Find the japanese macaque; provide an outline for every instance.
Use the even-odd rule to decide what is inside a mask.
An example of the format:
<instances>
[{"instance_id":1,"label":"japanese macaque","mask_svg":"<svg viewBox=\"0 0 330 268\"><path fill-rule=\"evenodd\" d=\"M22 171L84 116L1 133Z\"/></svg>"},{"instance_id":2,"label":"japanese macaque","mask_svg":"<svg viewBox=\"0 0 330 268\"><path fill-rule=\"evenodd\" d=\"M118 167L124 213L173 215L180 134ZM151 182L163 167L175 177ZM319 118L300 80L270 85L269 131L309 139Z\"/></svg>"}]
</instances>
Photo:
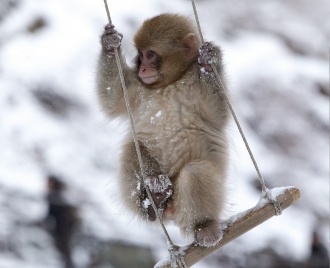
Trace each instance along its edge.
<instances>
[{"instance_id":1,"label":"japanese macaque","mask_svg":"<svg viewBox=\"0 0 330 268\"><path fill-rule=\"evenodd\" d=\"M226 129L228 118L228 109L224 97L218 92L210 65L215 64L221 77L223 78L223 69L220 49L208 42L202 43L193 24L188 18L173 14L163 14L145 21L134 37L134 41L137 52L134 68L130 68L124 61L120 47L122 36L111 24L106 25L101 38L102 51L99 59L97 80L98 94L104 112L111 117L127 116L127 112L114 53L116 47L123 62L124 74L134 123L141 152L146 179L141 186L139 182L142 176L132 134L128 134L121 154L120 183L121 195L128 207L142 218L151 221L156 221L156 215L146 194L145 186L149 188L160 216L164 222L174 222L185 236L193 236L197 244L208 247L215 245L222 237L220 218L225 202L225 185L228 167L228 144L226 136Z\"/></svg>"}]
</instances>

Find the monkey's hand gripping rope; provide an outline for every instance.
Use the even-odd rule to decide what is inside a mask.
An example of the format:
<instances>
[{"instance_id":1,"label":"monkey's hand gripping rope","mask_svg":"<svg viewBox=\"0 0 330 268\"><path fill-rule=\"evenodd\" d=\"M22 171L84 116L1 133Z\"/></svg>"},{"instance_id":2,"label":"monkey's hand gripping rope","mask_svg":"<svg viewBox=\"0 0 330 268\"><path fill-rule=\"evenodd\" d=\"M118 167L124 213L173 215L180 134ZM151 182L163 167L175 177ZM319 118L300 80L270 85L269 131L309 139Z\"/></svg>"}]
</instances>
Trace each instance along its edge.
<instances>
[{"instance_id":1,"label":"monkey's hand gripping rope","mask_svg":"<svg viewBox=\"0 0 330 268\"><path fill-rule=\"evenodd\" d=\"M201 73L206 74L210 74L208 73L212 72L212 64L217 64L219 60L216 49L215 48L210 42L203 42L201 47L199 48L198 53L198 62L200 69Z\"/></svg>"},{"instance_id":2,"label":"monkey's hand gripping rope","mask_svg":"<svg viewBox=\"0 0 330 268\"><path fill-rule=\"evenodd\" d=\"M102 45L102 47L113 54L114 54L114 52L115 48L119 48L121 46L121 42L123 38L123 35L115 30L114 27L115 27L113 24L109 23L104 27L104 32L101 39Z\"/></svg>"}]
</instances>

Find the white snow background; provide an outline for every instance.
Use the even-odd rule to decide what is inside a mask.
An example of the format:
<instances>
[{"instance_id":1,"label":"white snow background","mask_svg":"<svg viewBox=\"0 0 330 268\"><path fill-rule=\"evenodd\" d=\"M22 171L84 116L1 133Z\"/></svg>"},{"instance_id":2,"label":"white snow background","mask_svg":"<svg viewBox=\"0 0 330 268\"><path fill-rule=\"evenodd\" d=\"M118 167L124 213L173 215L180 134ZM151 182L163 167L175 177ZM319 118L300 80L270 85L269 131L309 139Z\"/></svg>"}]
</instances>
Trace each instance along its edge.
<instances>
[{"instance_id":1,"label":"white snow background","mask_svg":"<svg viewBox=\"0 0 330 268\"><path fill-rule=\"evenodd\" d=\"M5 0L0 3L1 16L0 27L0 239L23 239L13 223L21 220L33 222L45 216L46 172L54 172L64 178L69 187L71 202L79 206L85 229L101 239L117 239L151 247L158 258L166 256L166 241L160 228L151 228L135 221L123 210L117 197L115 184L122 133L127 130L127 125L119 120L110 121L101 114L96 98L94 83L97 57L100 49L99 38L107 19L103 1L75 0L30 0L18 1L18 7L7 9L6 5L13 1ZM302 261L309 257L311 236L315 229L325 245L329 243L329 154L328 133L329 129L328 54L328 38L327 1L282 1L206 0L196 2L206 40L211 40L222 47L230 90L233 96L235 108L269 188L293 185L301 190L302 198L293 206L223 248L239 258L269 246L285 258ZM131 37L144 19L165 12L174 12L194 17L190 1L180 0L109 1L110 10L116 29L124 35L123 48L129 60L135 55ZM230 129L232 145L232 169L229 186L230 197L226 217L256 205L260 195L256 187L256 173L234 124ZM58 258L46 236L45 256L36 256L26 248L21 259L0 251L0 268L59 267ZM44 88L70 101L64 116L57 115L44 108L36 98L33 91ZM33 34L26 31L36 18L44 19L47 25ZM168 228L176 244L186 244L175 227ZM207 259L193 267L213 267ZM34 230L34 236L45 234Z\"/></svg>"}]
</instances>

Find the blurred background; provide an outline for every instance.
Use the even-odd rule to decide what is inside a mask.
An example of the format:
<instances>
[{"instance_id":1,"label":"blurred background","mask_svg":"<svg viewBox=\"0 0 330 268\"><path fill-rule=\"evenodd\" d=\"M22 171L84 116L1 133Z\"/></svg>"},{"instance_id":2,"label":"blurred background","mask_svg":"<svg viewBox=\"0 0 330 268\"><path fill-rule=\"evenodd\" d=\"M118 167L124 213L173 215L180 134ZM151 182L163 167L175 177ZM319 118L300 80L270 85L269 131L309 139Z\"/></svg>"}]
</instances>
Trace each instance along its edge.
<instances>
[{"instance_id":1,"label":"blurred background","mask_svg":"<svg viewBox=\"0 0 330 268\"><path fill-rule=\"evenodd\" d=\"M75 0L1 0L0 7L0 268L91 268L152 267L159 260L167 255L166 241L160 228L147 226L137 221L122 208L116 189L119 150L124 130L128 132L126 121L110 121L101 114L95 95L95 80L96 64L100 48L99 37L107 20L103 1ZM293 185L300 189L302 197L295 205L227 245L193 267L200 268L223 267L263 267L329 267L329 53L328 49L329 25L329 5L327 0L266 0L205 0L196 2L206 40L212 40L222 47L234 106L269 188ZM124 34L123 49L130 63L135 54L131 37L144 19L166 12L176 12L194 18L190 0L108 1L113 21L119 31ZM260 198L260 188L256 174L236 128L233 123L230 128L232 165L228 187L229 197L225 218L254 206ZM192 242L183 240L175 227L170 226L169 231L175 243L182 245Z\"/></svg>"}]
</instances>

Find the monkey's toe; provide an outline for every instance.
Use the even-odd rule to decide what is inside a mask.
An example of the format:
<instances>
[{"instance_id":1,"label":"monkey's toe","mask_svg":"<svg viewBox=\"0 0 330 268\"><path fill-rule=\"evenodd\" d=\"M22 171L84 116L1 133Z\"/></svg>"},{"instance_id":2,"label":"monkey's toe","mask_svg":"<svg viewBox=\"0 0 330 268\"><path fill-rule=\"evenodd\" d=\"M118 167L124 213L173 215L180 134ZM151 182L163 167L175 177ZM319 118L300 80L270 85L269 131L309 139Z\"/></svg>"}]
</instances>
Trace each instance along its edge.
<instances>
[{"instance_id":1,"label":"monkey's toe","mask_svg":"<svg viewBox=\"0 0 330 268\"><path fill-rule=\"evenodd\" d=\"M221 239L223 235L221 224L217 221L209 221L209 222L198 225L195 228L195 242L199 245L203 247L212 247L216 245Z\"/></svg>"},{"instance_id":2,"label":"monkey's toe","mask_svg":"<svg viewBox=\"0 0 330 268\"><path fill-rule=\"evenodd\" d=\"M164 213L164 210L166 210L168 201L171 197L173 192L173 186L170 180L167 176L161 174L161 175L152 176L148 176L146 179L145 183L149 188L151 195L157 209L157 213L154 210L151 204L152 203L148 204L147 211L147 216L149 221L155 221L157 217L157 215L162 218Z\"/></svg>"},{"instance_id":3,"label":"monkey's toe","mask_svg":"<svg viewBox=\"0 0 330 268\"><path fill-rule=\"evenodd\" d=\"M148 220L152 222L155 221L157 217L155 212L151 205L147 208L147 214Z\"/></svg>"}]
</instances>

